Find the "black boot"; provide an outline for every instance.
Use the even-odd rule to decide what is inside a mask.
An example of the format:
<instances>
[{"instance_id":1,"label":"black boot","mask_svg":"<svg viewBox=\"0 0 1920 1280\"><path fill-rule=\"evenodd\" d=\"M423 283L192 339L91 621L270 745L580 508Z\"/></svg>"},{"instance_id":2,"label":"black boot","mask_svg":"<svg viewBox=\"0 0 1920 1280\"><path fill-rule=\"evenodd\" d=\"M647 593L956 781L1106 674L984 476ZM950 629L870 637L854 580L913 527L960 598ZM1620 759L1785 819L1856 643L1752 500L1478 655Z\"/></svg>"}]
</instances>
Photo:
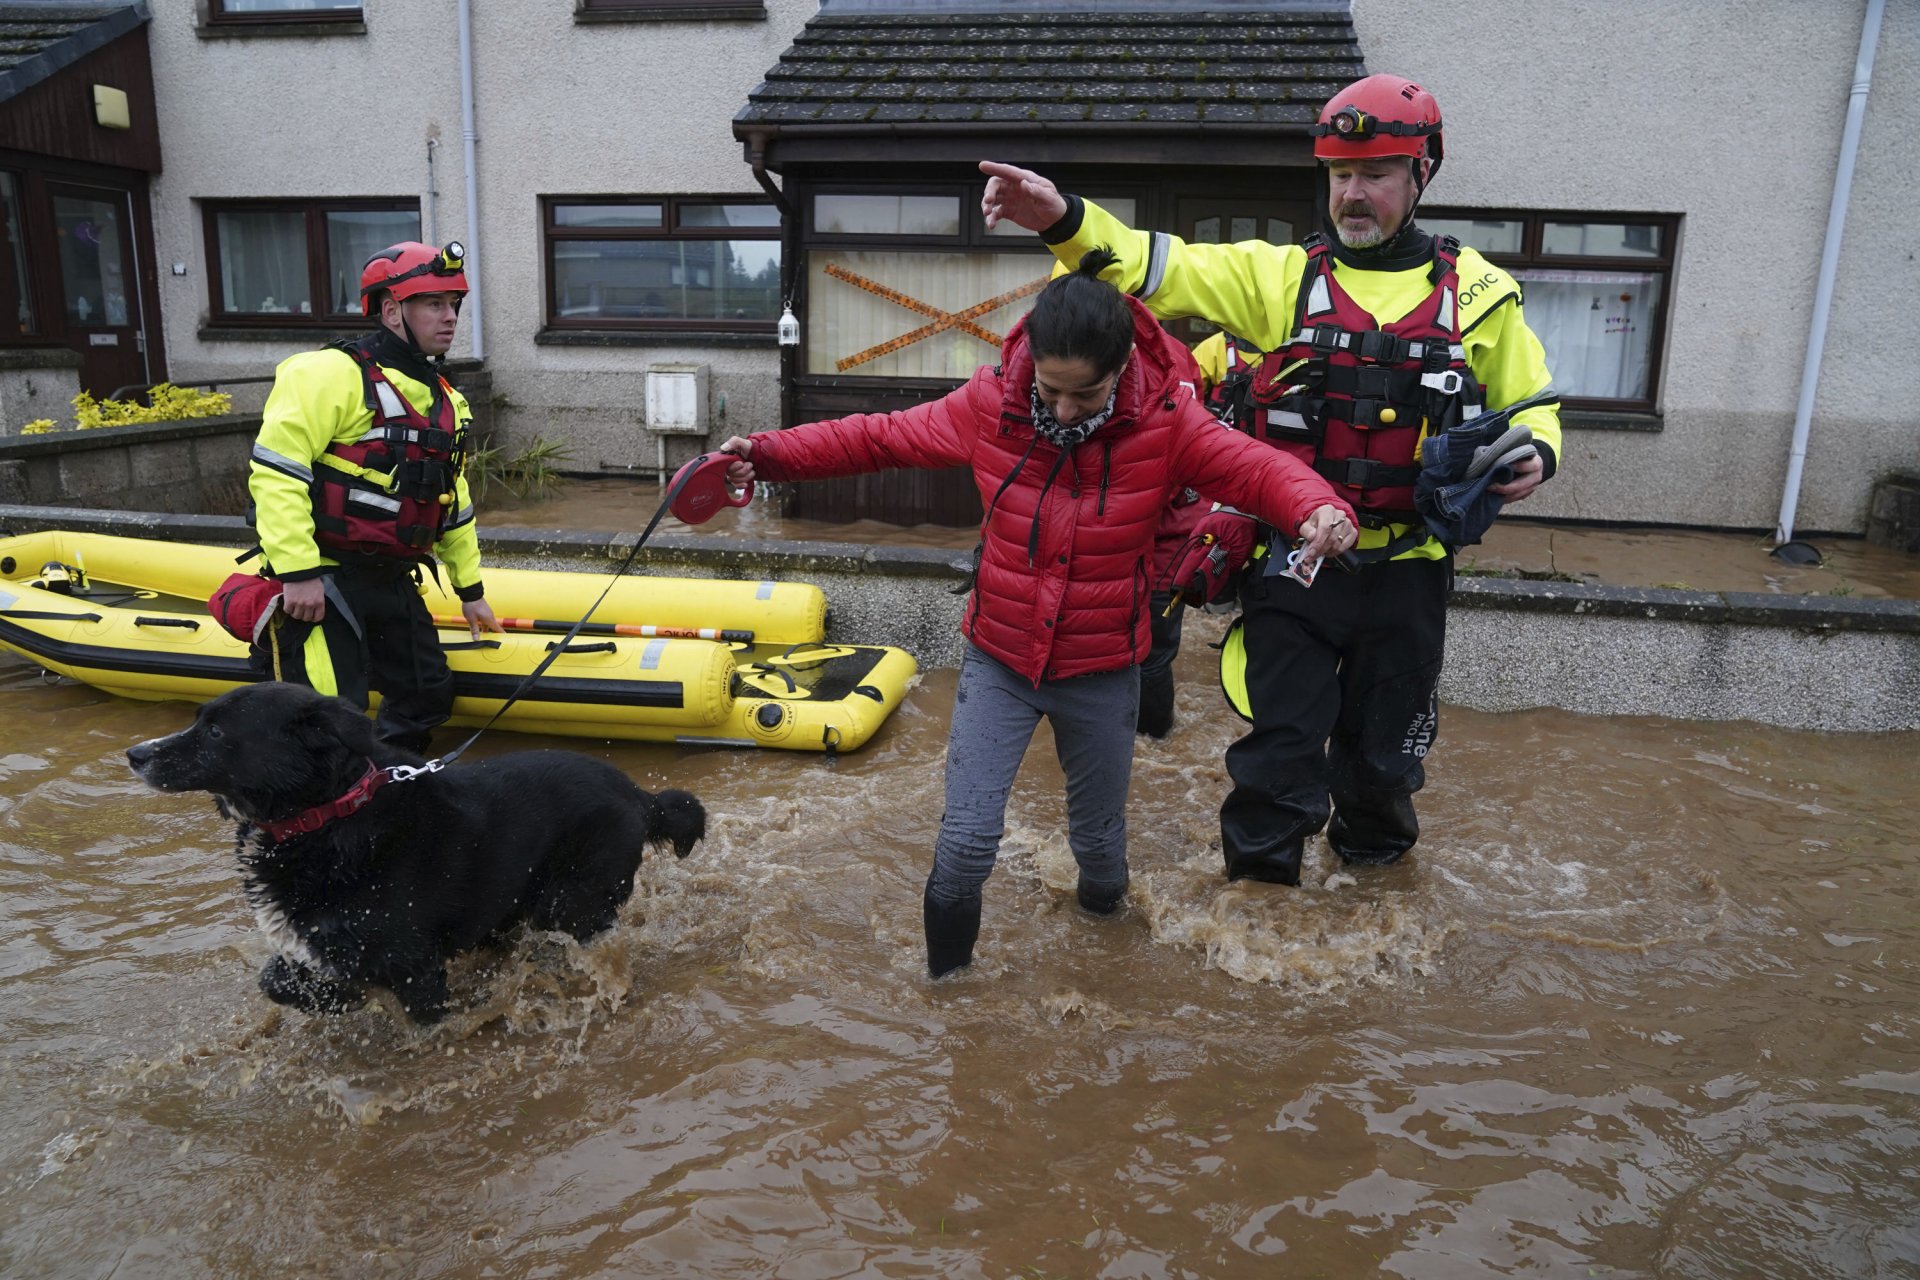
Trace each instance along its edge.
<instances>
[{"instance_id":1,"label":"black boot","mask_svg":"<svg viewBox=\"0 0 1920 1280\"><path fill-rule=\"evenodd\" d=\"M982 901L978 891L957 900L936 896L930 879L923 895L923 918L930 975L936 978L970 963L980 927Z\"/></svg>"},{"instance_id":2,"label":"black boot","mask_svg":"<svg viewBox=\"0 0 1920 1280\"><path fill-rule=\"evenodd\" d=\"M1303 848L1278 849L1262 855L1248 855L1236 856L1230 852L1225 855L1226 872L1228 881L1250 880L1288 886L1299 886Z\"/></svg>"},{"instance_id":3,"label":"black boot","mask_svg":"<svg viewBox=\"0 0 1920 1280\"><path fill-rule=\"evenodd\" d=\"M1082 909L1099 916L1110 916L1116 913L1124 900L1129 884L1124 880L1116 884L1094 884L1082 877L1077 883L1076 898Z\"/></svg>"}]
</instances>

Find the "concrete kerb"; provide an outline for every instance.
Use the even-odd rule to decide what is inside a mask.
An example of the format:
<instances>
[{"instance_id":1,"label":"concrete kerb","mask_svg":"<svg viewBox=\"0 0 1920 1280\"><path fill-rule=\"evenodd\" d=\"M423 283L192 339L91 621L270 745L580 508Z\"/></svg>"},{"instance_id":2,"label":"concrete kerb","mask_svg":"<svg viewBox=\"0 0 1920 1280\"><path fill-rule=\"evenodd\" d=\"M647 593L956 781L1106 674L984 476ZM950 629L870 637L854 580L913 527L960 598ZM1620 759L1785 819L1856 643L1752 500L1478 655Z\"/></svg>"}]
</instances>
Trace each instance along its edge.
<instances>
[{"instance_id":1,"label":"concrete kerb","mask_svg":"<svg viewBox=\"0 0 1920 1280\"><path fill-rule=\"evenodd\" d=\"M1792 728L1855 732L1920 730L1920 602L1630 588L1463 575L1455 588L1441 698L1454 705L1495 712L1548 706L1588 714L1752 721ZM900 646L928 667L957 666L967 553L946 550L657 534L636 559L637 570L678 576L806 581L819 585L829 599L829 638ZM0 505L0 528L18 532L54 528L245 547L254 539L238 518ZM487 564L606 573L623 559L639 534L482 527Z\"/></svg>"}]
</instances>

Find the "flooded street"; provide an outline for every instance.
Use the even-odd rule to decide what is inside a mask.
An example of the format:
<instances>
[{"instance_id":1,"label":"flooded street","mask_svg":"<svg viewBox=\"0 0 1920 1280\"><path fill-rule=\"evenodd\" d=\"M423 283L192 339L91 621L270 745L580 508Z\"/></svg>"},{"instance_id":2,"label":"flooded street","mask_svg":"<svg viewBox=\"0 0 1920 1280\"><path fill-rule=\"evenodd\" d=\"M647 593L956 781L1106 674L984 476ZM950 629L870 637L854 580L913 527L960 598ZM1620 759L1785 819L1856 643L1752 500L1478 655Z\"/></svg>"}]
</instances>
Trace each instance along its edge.
<instances>
[{"instance_id":1,"label":"flooded street","mask_svg":"<svg viewBox=\"0 0 1920 1280\"><path fill-rule=\"evenodd\" d=\"M1189 632L1175 733L1139 749L1131 810L1133 905L1109 922L1074 907L1059 774L1045 730L1027 762L973 969L936 985L924 977L918 899L941 806L940 768L955 673L932 671L868 748L830 764L814 755L587 744L647 786L691 788L713 815L709 837L684 863L650 857L616 931L586 949L545 934L455 967L455 1014L420 1032L388 1001L329 1021L275 1009L254 988L268 949L240 895L229 833L204 797L151 794L125 768L125 747L183 725L187 707L115 700L0 655L0 1017L1 1271L11 1277L307 1276L1098 1277L1408 1276L1888 1277L1920 1275L1920 873L1912 848L1916 737L1817 735L1738 725L1449 711L1423 803L1428 835L1407 865L1346 875L1314 851L1305 889L1225 884L1210 846L1234 722L1221 711L1199 618ZM541 742L495 732L479 755Z\"/></svg>"}]
</instances>

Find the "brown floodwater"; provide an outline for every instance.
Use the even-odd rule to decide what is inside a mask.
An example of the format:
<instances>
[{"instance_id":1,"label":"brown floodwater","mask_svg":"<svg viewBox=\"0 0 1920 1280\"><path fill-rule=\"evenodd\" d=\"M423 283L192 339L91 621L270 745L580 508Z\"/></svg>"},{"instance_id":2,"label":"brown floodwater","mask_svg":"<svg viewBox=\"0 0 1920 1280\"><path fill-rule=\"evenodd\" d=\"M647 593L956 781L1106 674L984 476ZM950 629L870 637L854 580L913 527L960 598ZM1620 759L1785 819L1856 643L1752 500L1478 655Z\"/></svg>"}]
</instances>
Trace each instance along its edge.
<instances>
[{"instance_id":1,"label":"brown floodwater","mask_svg":"<svg viewBox=\"0 0 1920 1280\"><path fill-rule=\"evenodd\" d=\"M687 786L710 806L710 838L684 862L649 859L619 926L588 948L545 934L455 968L456 1012L439 1028L413 1029L389 1002L329 1020L276 1010L253 986L268 950L240 896L229 832L204 798L151 794L125 768L126 747L184 724L187 707L116 700L0 656L0 1088L0 1272L12 1277L1434 1277L1908 1277L1920 1275L1920 869L1911 837L1920 735L1814 735L1746 725L1449 710L1423 804L1428 836L1404 865L1344 875L1316 847L1303 889L1224 884L1212 843L1232 722L1211 683L1204 644L1188 644L1174 734L1139 747L1130 813L1134 895L1118 919L1095 920L1073 907L1060 775L1044 730L1025 766L973 969L935 984L923 973L918 897L941 807L940 773L954 672L931 671L868 748L843 758L621 744L590 747L648 786ZM476 754L538 742L496 732Z\"/></svg>"}]
</instances>

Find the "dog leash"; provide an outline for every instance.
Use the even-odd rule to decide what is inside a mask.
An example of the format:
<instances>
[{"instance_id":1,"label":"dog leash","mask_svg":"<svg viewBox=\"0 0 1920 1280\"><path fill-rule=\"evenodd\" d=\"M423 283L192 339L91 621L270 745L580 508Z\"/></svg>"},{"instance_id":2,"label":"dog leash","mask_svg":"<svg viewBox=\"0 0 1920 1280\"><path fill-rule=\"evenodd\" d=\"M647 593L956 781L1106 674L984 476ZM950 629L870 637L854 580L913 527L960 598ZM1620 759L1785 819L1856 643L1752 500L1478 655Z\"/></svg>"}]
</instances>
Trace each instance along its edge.
<instances>
[{"instance_id":1,"label":"dog leash","mask_svg":"<svg viewBox=\"0 0 1920 1280\"><path fill-rule=\"evenodd\" d=\"M702 523L723 505L745 506L751 495L751 488L745 491L745 497L736 499L726 481L725 470L740 459L731 453L703 453L682 466L673 478L656 511L598 597L559 642L550 645L547 655L520 683L483 726L453 750L418 767L402 765L388 766L389 780L403 782L442 770L472 746L534 683L581 632L616 583L626 573L664 516L671 510L687 524Z\"/></svg>"}]
</instances>

